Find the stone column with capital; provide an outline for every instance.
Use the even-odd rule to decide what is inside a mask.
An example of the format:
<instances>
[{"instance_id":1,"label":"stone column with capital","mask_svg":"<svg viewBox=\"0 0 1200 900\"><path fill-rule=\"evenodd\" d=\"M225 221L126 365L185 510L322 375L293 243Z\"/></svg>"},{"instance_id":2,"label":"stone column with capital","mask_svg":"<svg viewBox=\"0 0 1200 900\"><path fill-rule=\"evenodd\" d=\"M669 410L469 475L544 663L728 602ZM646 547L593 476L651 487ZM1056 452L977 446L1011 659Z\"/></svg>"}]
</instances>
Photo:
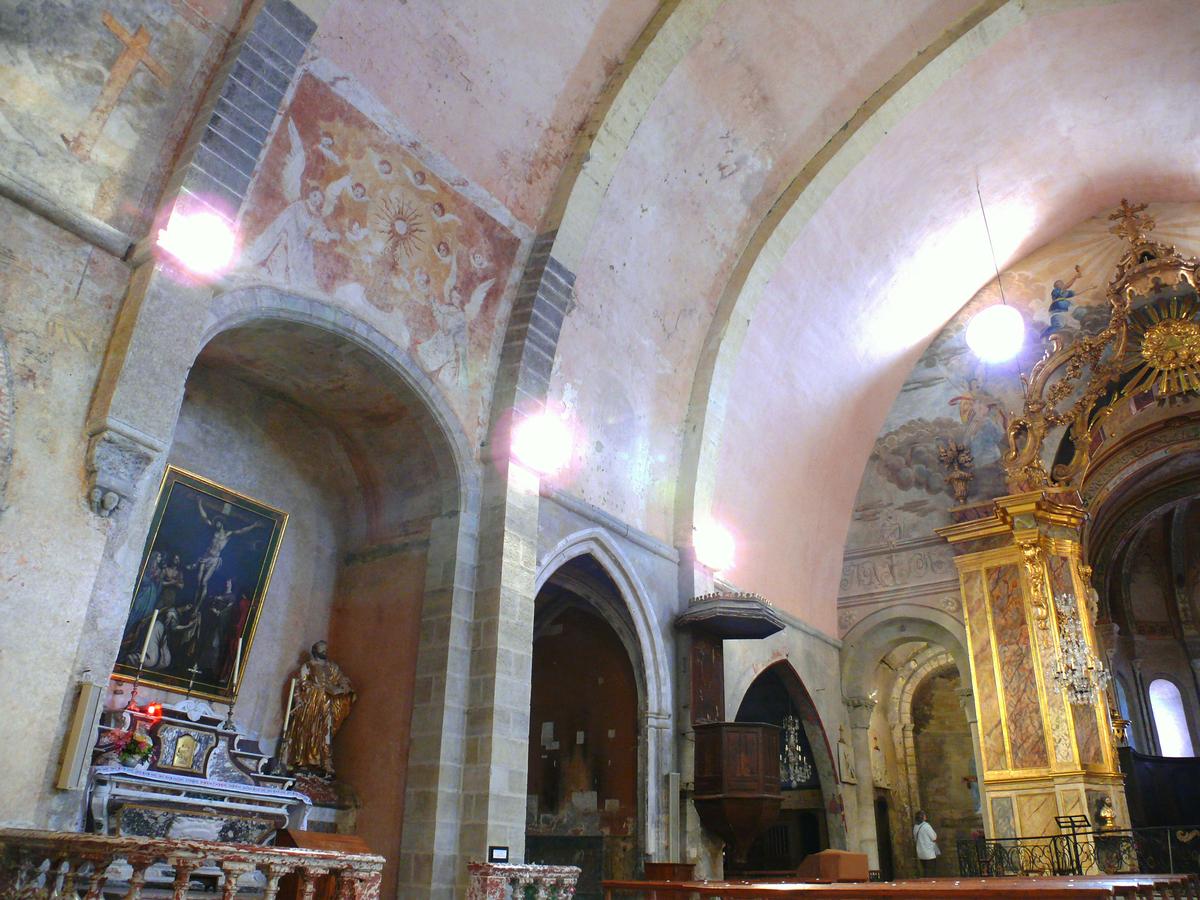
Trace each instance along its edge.
<instances>
[{"instance_id":1,"label":"stone column with capital","mask_svg":"<svg viewBox=\"0 0 1200 900\"><path fill-rule=\"evenodd\" d=\"M985 827L991 838L1058 834L1055 816L1080 815L1099 825L1096 811L1106 795L1111 798L1119 825L1129 825L1122 778L1116 757L1107 693L1097 681L1080 681L1072 696L1059 680L1077 660L1069 650L1073 643L1096 661L1104 658L1096 634L1079 537L1085 513L1074 491L1042 490L997 498L984 505L958 511L957 523L937 530L956 552L971 666L972 690Z\"/></svg>"},{"instance_id":2,"label":"stone column with capital","mask_svg":"<svg viewBox=\"0 0 1200 900\"><path fill-rule=\"evenodd\" d=\"M869 727L876 701L868 697L850 697L845 700L851 731L851 746L857 778L854 792L856 799L856 810L850 836L851 841L857 840L858 851L867 854L869 869L879 869L879 857L874 799L874 785L872 772Z\"/></svg>"},{"instance_id":3,"label":"stone column with capital","mask_svg":"<svg viewBox=\"0 0 1200 900\"><path fill-rule=\"evenodd\" d=\"M980 774L984 771L981 750L979 724L974 694L970 687L962 687L957 690L960 705L966 718L971 735L974 760L974 770L976 779L980 779ZM977 781L978 797L980 804L980 812L982 812L982 803L983 791L982 784Z\"/></svg>"}]
</instances>

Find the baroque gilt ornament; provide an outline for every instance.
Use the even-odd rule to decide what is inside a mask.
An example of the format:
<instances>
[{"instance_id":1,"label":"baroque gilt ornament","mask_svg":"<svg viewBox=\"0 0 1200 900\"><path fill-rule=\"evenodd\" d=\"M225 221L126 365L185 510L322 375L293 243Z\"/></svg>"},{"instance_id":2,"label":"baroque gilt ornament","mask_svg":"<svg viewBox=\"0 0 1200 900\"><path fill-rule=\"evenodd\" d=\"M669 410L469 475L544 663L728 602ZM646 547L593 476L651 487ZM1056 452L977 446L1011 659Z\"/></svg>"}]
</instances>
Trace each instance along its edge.
<instances>
[{"instance_id":1,"label":"baroque gilt ornament","mask_svg":"<svg viewBox=\"0 0 1200 900\"><path fill-rule=\"evenodd\" d=\"M1079 487L1087 468L1093 436L1104 421L1116 397L1151 391L1162 402L1183 393L1200 392L1200 302L1196 290L1199 261L1181 256L1175 247L1152 241L1149 235L1156 225L1144 203L1133 205L1122 199L1121 207L1108 218L1115 223L1109 230L1129 243L1106 290L1111 309L1108 325L1096 334L1081 336L1069 343L1062 332L1049 335L1050 349L1023 379L1024 401L1022 412L1009 418L1008 447L1002 459L1010 491L1016 493L1050 487ZM1055 461L1047 471L1045 453L1049 439L1058 438Z\"/></svg>"}]
</instances>

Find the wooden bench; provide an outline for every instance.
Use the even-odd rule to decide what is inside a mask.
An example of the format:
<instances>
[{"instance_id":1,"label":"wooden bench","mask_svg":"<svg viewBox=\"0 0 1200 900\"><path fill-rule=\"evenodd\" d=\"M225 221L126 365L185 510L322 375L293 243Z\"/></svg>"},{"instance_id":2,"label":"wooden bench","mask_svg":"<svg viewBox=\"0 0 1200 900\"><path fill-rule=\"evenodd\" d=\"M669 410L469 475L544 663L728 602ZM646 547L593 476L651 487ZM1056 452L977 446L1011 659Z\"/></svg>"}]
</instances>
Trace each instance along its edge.
<instances>
[{"instance_id":1,"label":"wooden bench","mask_svg":"<svg viewBox=\"0 0 1200 900\"><path fill-rule=\"evenodd\" d=\"M1139 900L1154 900L1159 897L1183 900L1200 900L1196 892L1196 877L1184 874L1170 875L1144 874L1122 874L1118 875L1073 876L1041 876L1007 877L1003 880L1036 886L1041 885L1071 883L1085 883L1113 887L1115 896ZM941 878L930 881L941 883L953 883L964 879Z\"/></svg>"},{"instance_id":2,"label":"wooden bench","mask_svg":"<svg viewBox=\"0 0 1200 900\"><path fill-rule=\"evenodd\" d=\"M741 898L762 900L784 898L849 900L853 898L931 898L946 900L968 896L1000 900L1035 898L1050 900L1073 898L1122 898L1126 900L1200 900L1200 877L1193 875L1126 875L1037 876L986 878L922 878L918 880L875 883L865 882L840 884L790 881L783 877L768 881L604 881L605 900L615 900L622 895L664 899L679 895L691 898Z\"/></svg>"},{"instance_id":3,"label":"wooden bench","mask_svg":"<svg viewBox=\"0 0 1200 900\"><path fill-rule=\"evenodd\" d=\"M775 898L794 898L804 900L823 898L875 900L921 898L940 900L969 897L982 897L991 900L1008 900L1018 898L1040 898L1044 900L1060 900L1109 897L1138 900L1200 900L1200 880L1194 875L1129 874L1125 875L1003 877L995 878L941 878L883 883L858 883L824 884L780 880L766 881L679 882L659 881L607 881L603 883L606 900L618 900L622 897L653 898L687 897L768 900Z\"/></svg>"},{"instance_id":4,"label":"wooden bench","mask_svg":"<svg viewBox=\"0 0 1200 900\"><path fill-rule=\"evenodd\" d=\"M672 882L604 881L605 900L619 900L621 896L643 898L652 892L659 897L720 898L724 900L816 900L823 897L833 900L914 900L921 897L930 900L959 900L963 898L985 897L994 900L1097 900L1128 895L1128 890L1118 894L1116 886L1083 879L965 878L955 879L878 883L809 884L793 882Z\"/></svg>"}]
</instances>

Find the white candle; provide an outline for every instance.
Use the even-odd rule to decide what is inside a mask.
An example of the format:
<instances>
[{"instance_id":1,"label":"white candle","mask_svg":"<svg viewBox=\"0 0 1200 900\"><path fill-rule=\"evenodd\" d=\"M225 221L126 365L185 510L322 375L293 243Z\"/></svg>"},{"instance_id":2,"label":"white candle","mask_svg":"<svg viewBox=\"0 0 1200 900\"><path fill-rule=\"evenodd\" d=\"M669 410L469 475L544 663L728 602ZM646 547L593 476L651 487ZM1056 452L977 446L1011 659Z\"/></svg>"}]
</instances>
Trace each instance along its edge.
<instances>
[{"instance_id":1,"label":"white candle","mask_svg":"<svg viewBox=\"0 0 1200 900\"><path fill-rule=\"evenodd\" d=\"M289 693L286 708L285 717L282 734L285 738L287 733L292 709L292 705L296 683L294 676L290 681Z\"/></svg>"},{"instance_id":2,"label":"white candle","mask_svg":"<svg viewBox=\"0 0 1200 900\"><path fill-rule=\"evenodd\" d=\"M239 638L237 649L234 661L233 674L231 685L231 687L236 687L239 678L240 670L240 658L242 653L243 639Z\"/></svg>"},{"instance_id":3,"label":"white candle","mask_svg":"<svg viewBox=\"0 0 1200 900\"><path fill-rule=\"evenodd\" d=\"M146 654L154 631L158 614L158 610L156 608L153 612L149 627L146 634L141 652L139 667L144 667Z\"/></svg>"}]
</instances>

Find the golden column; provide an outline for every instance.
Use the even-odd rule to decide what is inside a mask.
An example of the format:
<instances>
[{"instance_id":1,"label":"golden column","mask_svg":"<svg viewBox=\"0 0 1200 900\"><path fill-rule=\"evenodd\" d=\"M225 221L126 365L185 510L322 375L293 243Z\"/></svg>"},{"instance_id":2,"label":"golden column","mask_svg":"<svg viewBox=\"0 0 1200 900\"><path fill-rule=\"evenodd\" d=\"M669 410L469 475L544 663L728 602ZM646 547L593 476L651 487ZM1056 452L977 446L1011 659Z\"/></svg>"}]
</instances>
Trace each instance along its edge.
<instances>
[{"instance_id":1,"label":"golden column","mask_svg":"<svg viewBox=\"0 0 1200 900\"><path fill-rule=\"evenodd\" d=\"M1092 593L1080 551L1080 531L1086 515L1074 490L1046 488L996 498L987 504L956 510L957 523L937 530L954 548L959 575L983 763L982 784L985 824L990 838L1059 834L1055 816L1086 816L1096 828L1108 823L1100 810L1109 797L1117 826L1129 827L1123 780L1117 762L1094 625Z\"/></svg>"},{"instance_id":2,"label":"golden column","mask_svg":"<svg viewBox=\"0 0 1200 900\"><path fill-rule=\"evenodd\" d=\"M1047 352L1023 378L1023 410L1008 417L1008 448L1000 459L1010 493L978 505L954 508L954 523L936 531L952 545L959 573L980 741L985 824L990 837L1057 835L1056 816L1086 816L1094 827L1129 826L1123 779L1117 764L1107 689L1095 631L1095 596L1081 552L1082 529L1087 514L1078 491L1103 472L1091 470L1091 456L1111 434L1105 430L1119 401L1150 390L1161 403L1182 392L1200 392L1200 357L1187 349L1200 346L1200 262L1148 237L1156 224L1144 205L1122 201L1109 230L1128 243L1105 290L1111 311L1107 326L1094 333L1050 334Z\"/></svg>"}]
</instances>

